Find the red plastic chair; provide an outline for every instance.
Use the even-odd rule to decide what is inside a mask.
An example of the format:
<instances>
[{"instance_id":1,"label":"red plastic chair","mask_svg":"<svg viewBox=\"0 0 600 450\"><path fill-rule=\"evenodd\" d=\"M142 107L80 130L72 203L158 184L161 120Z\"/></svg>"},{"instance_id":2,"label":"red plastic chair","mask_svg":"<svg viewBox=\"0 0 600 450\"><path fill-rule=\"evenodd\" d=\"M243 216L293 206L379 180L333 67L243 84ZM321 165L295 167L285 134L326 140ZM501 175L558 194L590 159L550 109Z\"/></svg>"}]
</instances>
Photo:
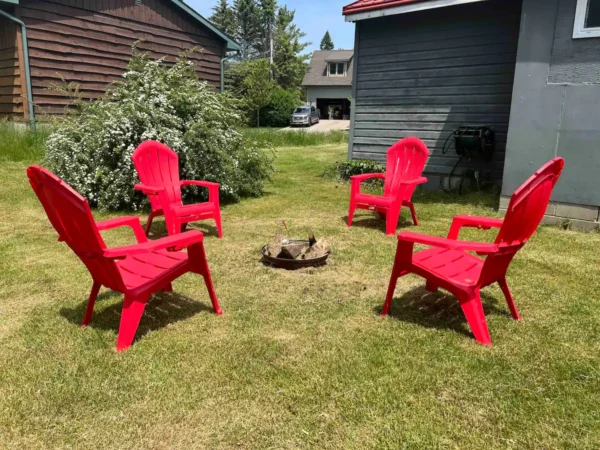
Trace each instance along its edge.
<instances>
[{"instance_id":1,"label":"red plastic chair","mask_svg":"<svg viewBox=\"0 0 600 450\"><path fill-rule=\"evenodd\" d=\"M132 156L133 161L141 182L134 187L148 196L152 209L146 228L146 235L150 231L153 219L164 214L168 235L174 235L180 232L187 223L201 220L214 219L216 223L219 238L222 238L222 231L218 183L203 181L180 181L179 174L179 162L177 153L161 143L154 141L146 141L135 150ZM204 203L185 205L182 202L181 187L193 185L208 188L209 194L209 201Z\"/></svg>"},{"instance_id":2,"label":"red plastic chair","mask_svg":"<svg viewBox=\"0 0 600 450\"><path fill-rule=\"evenodd\" d=\"M162 290L172 291L171 283L185 273L192 272L203 276L216 315L222 314L214 289L204 249L202 232L192 231L154 241L148 241L138 217L122 217L95 223L87 201L59 178L40 166L30 166L27 171L29 181L45 210L50 221L58 233L60 242L64 240L87 267L93 279L93 284L82 326L89 324L97 296L102 285L125 294L116 349L120 351L127 349L132 343L147 301L152 294ZM127 226L133 230L138 243L134 245L108 249L98 231ZM188 248L188 252L170 251L174 249Z\"/></svg>"},{"instance_id":3,"label":"red plastic chair","mask_svg":"<svg viewBox=\"0 0 600 450\"><path fill-rule=\"evenodd\" d=\"M556 158L544 166L520 187L512 196L504 220L470 216L455 216L447 239L407 232L403 232L398 235L399 240L392 274L382 315L388 315L398 277L414 272L427 280L426 288L434 293L440 286L457 297L476 340L485 345L492 345L480 296L480 289L497 282L505 296L513 318L521 320L506 280L507 270L513 258L535 232L546 211L554 187L562 172L565 161L561 158ZM500 228L494 244L461 241L457 240L461 227L472 227L488 230L492 228ZM432 248L413 254L413 247L415 243L426 245ZM480 255L487 255L487 259L483 260L467 252L475 252Z\"/></svg>"},{"instance_id":4,"label":"red plastic chair","mask_svg":"<svg viewBox=\"0 0 600 450\"><path fill-rule=\"evenodd\" d=\"M412 197L417 185L427 183L427 178L421 176L429 154L427 147L421 140L415 137L409 137L399 141L388 150L387 156L386 173L356 175L351 177L351 194L348 218L348 228L352 225L353 217L356 209L363 209L378 212L381 217L386 217L386 234L391 235L395 234L402 206L406 206L410 208L411 213L414 224L418 225L417 215L412 201ZM370 195L361 193L360 188L361 182L374 178L385 179L383 196Z\"/></svg>"}]
</instances>

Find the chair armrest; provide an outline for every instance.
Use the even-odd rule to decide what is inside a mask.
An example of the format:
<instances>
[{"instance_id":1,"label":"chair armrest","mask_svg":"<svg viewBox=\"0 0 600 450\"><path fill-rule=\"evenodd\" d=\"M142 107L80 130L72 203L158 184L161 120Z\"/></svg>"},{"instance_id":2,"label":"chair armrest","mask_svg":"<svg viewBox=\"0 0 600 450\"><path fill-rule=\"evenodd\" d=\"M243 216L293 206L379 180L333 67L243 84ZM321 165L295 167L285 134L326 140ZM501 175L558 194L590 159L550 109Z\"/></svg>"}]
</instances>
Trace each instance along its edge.
<instances>
[{"instance_id":1,"label":"chair armrest","mask_svg":"<svg viewBox=\"0 0 600 450\"><path fill-rule=\"evenodd\" d=\"M104 256L111 259L121 259L131 255L146 253L159 250L176 248L179 249L190 247L191 245L203 242L203 235L200 231L193 230L184 233L155 240L135 245L112 248L104 250Z\"/></svg>"},{"instance_id":2,"label":"chair armrest","mask_svg":"<svg viewBox=\"0 0 600 450\"><path fill-rule=\"evenodd\" d=\"M219 192L220 184L212 182L204 181L195 181L187 180L185 181L181 181L180 186L184 187L185 186L195 186L204 187L208 189L209 193L209 202L219 204Z\"/></svg>"},{"instance_id":3,"label":"chair armrest","mask_svg":"<svg viewBox=\"0 0 600 450\"><path fill-rule=\"evenodd\" d=\"M218 183L206 181L196 181L184 180L186 181L181 181L181 187L185 186L194 185L209 188L219 188L220 184Z\"/></svg>"},{"instance_id":4,"label":"chair armrest","mask_svg":"<svg viewBox=\"0 0 600 450\"><path fill-rule=\"evenodd\" d=\"M448 236L448 239L452 239L454 240L458 239L459 234L462 227L467 227L488 230L492 228L498 228L502 227L504 220L502 219L489 218L476 216L461 215L454 217Z\"/></svg>"},{"instance_id":5,"label":"chair armrest","mask_svg":"<svg viewBox=\"0 0 600 450\"><path fill-rule=\"evenodd\" d=\"M410 232L403 232L398 235L398 239L401 241L421 244L436 247L455 250L472 251L482 254L489 254L497 252L499 249L496 244L462 241L448 239L431 236Z\"/></svg>"},{"instance_id":6,"label":"chair armrest","mask_svg":"<svg viewBox=\"0 0 600 450\"><path fill-rule=\"evenodd\" d=\"M144 243L148 241L148 240L142 227L139 218L135 216L124 216L95 223L99 231L103 231L120 227L130 227L133 231L135 236L138 243Z\"/></svg>"},{"instance_id":7,"label":"chair armrest","mask_svg":"<svg viewBox=\"0 0 600 450\"><path fill-rule=\"evenodd\" d=\"M148 195L157 195L165 190L164 188L160 187L149 186L144 184L135 184L134 189L141 191L145 194Z\"/></svg>"},{"instance_id":8,"label":"chair armrest","mask_svg":"<svg viewBox=\"0 0 600 450\"><path fill-rule=\"evenodd\" d=\"M412 185L416 185L423 184L428 182L428 179L425 177L420 177L418 178L406 181L402 181L399 183L403 184Z\"/></svg>"},{"instance_id":9,"label":"chair armrest","mask_svg":"<svg viewBox=\"0 0 600 450\"><path fill-rule=\"evenodd\" d=\"M384 179L386 178L386 174L382 173L373 173L371 174L364 174L351 176L350 179L354 182L360 182L373 178Z\"/></svg>"}]
</instances>

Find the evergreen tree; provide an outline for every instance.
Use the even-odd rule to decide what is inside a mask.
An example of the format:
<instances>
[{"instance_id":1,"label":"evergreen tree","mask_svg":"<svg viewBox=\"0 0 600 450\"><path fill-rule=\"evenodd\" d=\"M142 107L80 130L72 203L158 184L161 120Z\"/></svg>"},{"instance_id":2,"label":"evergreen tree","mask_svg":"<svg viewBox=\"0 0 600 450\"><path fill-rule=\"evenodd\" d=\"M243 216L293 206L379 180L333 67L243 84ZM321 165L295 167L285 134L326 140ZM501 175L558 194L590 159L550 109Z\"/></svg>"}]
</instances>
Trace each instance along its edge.
<instances>
[{"instance_id":1,"label":"evergreen tree","mask_svg":"<svg viewBox=\"0 0 600 450\"><path fill-rule=\"evenodd\" d=\"M213 9L213 15L208 19L213 23L222 31L231 36L235 36L237 30L236 15L232 8L228 4L227 0L219 0L219 2Z\"/></svg>"},{"instance_id":2,"label":"evergreen tree","mask_svg":"<svg viewBox=\"0 0 600 450\"><path fill-rule=\"evenodd\" d=\"M238 58L244 61L258 57L258 47L260 35L260 10L257 6L255 0L234 0L234 7L237 23L237 31L234 36L241 46L241 50Z\"/></svg>"},{"instance_id":3,"label":"evergreen tree","mask_svg":"<svg viewBox=\"0 0 600 450\"><path fill-rule=\"evenodd\" d=\"M306 70L306 62L310 55L302 54L302 53L310 43L302 43L299 41L307 35L294 24L295 10L290 10L286 6L279 8L276 21L274 66L275 80L280 87L292 90L299 88Z\"/></svg>"},{"instance_id":4,"label":"evergreen tree","mask_svg":"<svg viewBox=\"0 0 600 450\"><path fill-rule=\"evenodd\" d=\"M269 59L270 63L273 64L274 40L274 31L277 8L277 0L260 0L260 27L261 33L259 45L259 49L260 57Z\"/></svg>"},{"instance_id":5,"label":"evergreen tree","mask_svg":"<svg viewBox=\"0 0 600 450\"><path fill-rule=\"evenodd\" d=\"M329 51L334 50L335 46L333 41L328 30L326 32L321 42L320 46L320 50L325 50Z\"/></svg>"}]
</instances>

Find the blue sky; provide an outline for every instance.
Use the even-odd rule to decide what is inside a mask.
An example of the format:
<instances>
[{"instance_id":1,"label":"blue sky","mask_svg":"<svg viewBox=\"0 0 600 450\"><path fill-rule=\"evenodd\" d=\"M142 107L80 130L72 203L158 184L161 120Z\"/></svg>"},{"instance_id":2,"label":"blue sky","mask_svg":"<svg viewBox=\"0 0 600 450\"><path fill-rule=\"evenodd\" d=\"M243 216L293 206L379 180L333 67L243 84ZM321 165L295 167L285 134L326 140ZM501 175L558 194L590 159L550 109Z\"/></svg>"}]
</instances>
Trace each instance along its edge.
<instances>
[{"instance_id":1,"label":"blue sky","mask_svg":"<svg viewBox=\"0 0 600 450\"><path fill-rule=\"evenodd\" d=\"M288 8L296 10L296 23L300 29L307 33L306 40L312 42L311 46L307 48L307 52L317 50L321 40L326 31L329 30L336 48L352 49L354 45L354 24L345 22L341 13L343 6L352 2L352 0L278 0L279 5L287 5ZM186 3L195 9L201 14L207 18L212 14L212 8L217 2L217 0L186 0Z\"/></svg>"}]
</instances>

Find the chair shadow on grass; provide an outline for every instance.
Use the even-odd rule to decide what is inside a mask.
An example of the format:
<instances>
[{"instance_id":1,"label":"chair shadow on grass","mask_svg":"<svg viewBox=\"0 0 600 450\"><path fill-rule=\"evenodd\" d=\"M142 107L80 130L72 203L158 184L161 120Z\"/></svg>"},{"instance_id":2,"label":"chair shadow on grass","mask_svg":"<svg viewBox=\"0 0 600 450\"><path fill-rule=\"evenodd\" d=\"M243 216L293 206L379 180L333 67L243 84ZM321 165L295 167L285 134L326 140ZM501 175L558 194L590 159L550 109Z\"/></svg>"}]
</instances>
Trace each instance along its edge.
<instances>
[{"instance_id":1,"label":"chair shadow on grass","mask_svg":"<svg viewBox=\"0 0 600 450\"><path fill-rule=\"evenodd\" d=\"M216 226L210 224L210 221L199 221L187 224L186 231L196 230L202 232L205 237L214 237L218 238L218 234ZM160 217L154 219L148 238L152 240L163 238L168 236L168 234L164 220ZM144 230L146 226L146 222L143 222Z\"/></svg>"},{"instance_id":2,"label":"chair shadow on grass","mask_svg":"<svg viewBox=\"0 0 600 450\"><path fill-rule=\"evenodd\" d=\"M150 332L164 328L170 324L186 320L204 311L212 312L213 310L207 295L205 296L208 303L204 303L204 296L198 301L176 293L161 292L152 296L145 307L134 342L136 342ZM123 303L123 294L112 291L105 291L98 296L95 309L89 327L100 330L113 331L118 334ZM63 307L59 312L66 319L73 324L79 326L83 318L87 305L87 300L72 308ZM101 307L104 301L113 300L121 296L121 300L106 307Z\"/></svg>"},{"instance_id":3,"label":"chair shadow on grass","mask_svg":"<svg viewBox=\"0 0 600 450\"><path fill-rule=\"evenodd\" d=\"M424 286L414 288L399 297L395 297L390 310L390 317L404 322L416 324L427 328L438 329L447 329L472 338L471 331L457 299L451 294L441 290L435 293L427 291ZM494 297L484 292L480 292L486 316L493 315L499 315L511 318L508 307L502 307L501 303ZM373 309L377 314L381 314L383 303Z\"/></svg>"},{"instance_id":4,"label":"chair shadow on grass","mask_svg":"<svg viewBox=\"0 0 600 450\"><path fill-rule=\"evenodd\" d=\"M385 218L381 218L377 213L368 211L364 213L356 213L353 219L352 227L358 227L379 230L385 234L386 230L386 222ZM410 228L414 226L409 214L408 217L401 216L398 221L397 228ZM340 220L347 225L348 221L348 216L346 215L340 218Z\"/></svg>"}]
</instances>

